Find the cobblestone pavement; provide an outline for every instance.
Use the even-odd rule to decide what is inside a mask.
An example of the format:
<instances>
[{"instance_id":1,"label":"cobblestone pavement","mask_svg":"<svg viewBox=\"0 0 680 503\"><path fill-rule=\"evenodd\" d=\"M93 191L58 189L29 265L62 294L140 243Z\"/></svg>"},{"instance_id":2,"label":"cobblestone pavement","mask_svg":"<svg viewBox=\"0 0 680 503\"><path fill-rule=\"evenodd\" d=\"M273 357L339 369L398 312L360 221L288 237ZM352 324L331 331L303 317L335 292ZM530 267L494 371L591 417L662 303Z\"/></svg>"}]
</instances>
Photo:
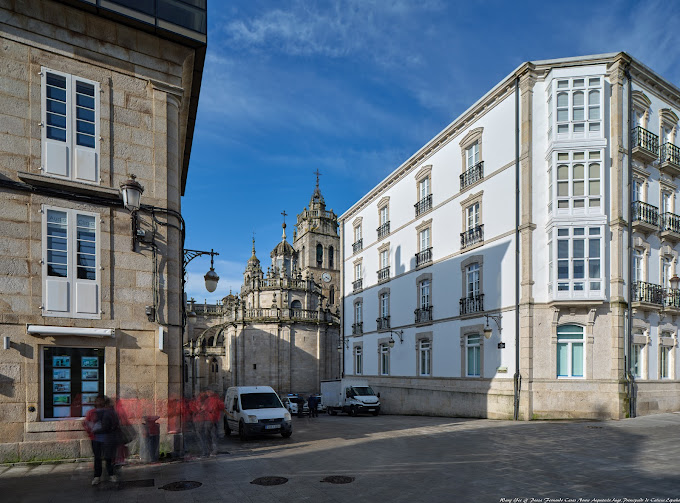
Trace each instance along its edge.
<instances>
[{"instance_id":1,"label":"cobblestone pavement","mask_svg":"<svg viewBox=\"0 0 680 503\"><path fill-rule=\"evenodd\" d=\"M622 503L640 498L654 503L680 500L680 413L604 422L522 422L407 416L352 417L323 415L318 418L295 418L292 438L264 437L242 442L234 435L220 441L220 453L217 457L180 462L125 467L120 488L105 482L95 488L90 485L92 462L22 466L0 466L0 502L117 502L192 501L207 503L215 501L256 502L523 502L605 501ZM202 482L199 488L178 492L158 489L167 483L188 480ZM289 479L284 485L266 486L250 484L255 478L277 475ZM333 484L320 481L335 474L355 478L350 484Z\"/></svg>"}]
</instances>

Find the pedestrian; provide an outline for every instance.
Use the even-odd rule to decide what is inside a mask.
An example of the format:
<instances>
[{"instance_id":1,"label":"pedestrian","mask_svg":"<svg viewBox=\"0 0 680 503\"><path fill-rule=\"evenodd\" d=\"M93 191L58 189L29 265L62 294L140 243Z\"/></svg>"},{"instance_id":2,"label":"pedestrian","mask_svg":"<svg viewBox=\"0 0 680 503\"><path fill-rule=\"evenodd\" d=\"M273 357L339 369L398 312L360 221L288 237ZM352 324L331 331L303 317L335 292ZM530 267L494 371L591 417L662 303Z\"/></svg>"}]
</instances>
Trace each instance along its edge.
<instances>
[{"instance_id":1,"label":"pedestrian","mask_svg":"<svg viewBox=\"0 0 680 503\"><path fill-rule=\"evenodd\" d=\"M210 446L210 455L214 457L217 453L217 435L219 427L219 423L222 417L224 410L224 403L216 392L208 390L205 402L207 411L208 421L207 427L208 429L207 439Z\"/></svg>"},{"instance_id":2,"label":"pedestrian","mask_svg":"<svg viewBox=\"0 0 680 503\"><path fill-rule=\"evenodd\" d=\"M105 462L108 476L110 481L114 483L118 483L118 478L115 472L115 467L114 462L119 442L119 422L118 417L109 398L105 396L99 396L95 401L95 408L89 411L85 420L85 428L92 440L92 448L94 456L94 477L92 481L92 485L96 485L100 483L102 474L102 461Z\"/></svg>"},{"instance_id":3,"label":"pedestrian","mask_svg":"<svg viewBox=\"0 0 680 503\"><path fill-rule=\"evenodd\" d=\"M296 402L298 406L298 417L302 418L304 414L304 407L305 401L303 397L299 395L296 398Z\"/></svg>"},{"instance_id":4,"label":"pedestrian","mask_svg":"<svg viewBox=\"0 0 680 503\"><path fill-rule=\"evenodd\" d=\"M310 395L308 399L308 404L310 412L310 417L318 417L317 403L317 399L315 395Z\"/></svg>"}]
</instances>

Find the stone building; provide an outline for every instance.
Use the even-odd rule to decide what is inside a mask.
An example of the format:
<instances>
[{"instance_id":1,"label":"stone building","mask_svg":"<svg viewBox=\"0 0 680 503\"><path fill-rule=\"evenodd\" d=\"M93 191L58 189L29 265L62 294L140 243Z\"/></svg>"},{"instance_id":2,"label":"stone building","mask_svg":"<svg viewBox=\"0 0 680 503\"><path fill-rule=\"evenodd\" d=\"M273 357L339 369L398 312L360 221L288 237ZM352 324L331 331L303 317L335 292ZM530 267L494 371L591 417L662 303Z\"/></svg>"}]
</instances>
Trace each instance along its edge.
<instances>
[{"instance_id":1,"label":"stone building","mask_svg":"<svg viewBox=\"0 0 680 503\"><path fill-rule=\"evenodd\" d=\"M243 284L239 295L229 295L216 305L202 305L190 302L188 308L188 333L191 338L185 346L185 392L188 396L209 388L223 394L227 387L238 385L270 385L280 393L297 392L307 394L319 391L320 380L340 377L339 328L339 265L336 258L339 242L337 231L337 217L332 210L327 211L318 183L307 208L297 218L294 246L286 241L286 225L284 221L282 239L270 253L271 263L265 272L257 256L253 238L252 255L246 265Z\"/></svg>"},{"instance_id":2,"label":"stone building","mask_svg":"<svg viewBox=\"0 0 680 503\"><path fill-rule=\"evenodd\" d=\"M148 6L131 7L130 1L3 1L0 7L0 180L0 323L4 346L0 351L0 461L75 458L92 455L80 422L98 394L143 402L143 414L160 416L161 441L166 451L181 447L179 418L168 425L167 400L181 397L183 309L182 261L184 226L179 202L186 183L206 46L206 3L158 1ZM124 207L119 188L133 173L144 189L139 210L131 212Z\"/></svg>"},{"instance_id":3,"label":"stone building","mask_svg":"<svg viewBox=\"0 0 680 503\"><path fill-rule=\"evenodd\" d=\"M680 217L675 204L680 193L680 150L677 139L680 89L625 53L527 62L518 67L340 216L342 245L344 373L365 376L382 394L383 411L390 412L501 418L625 417L631 415L680 410L680 364L678 352Z\"/></svg>"}]
</instances>

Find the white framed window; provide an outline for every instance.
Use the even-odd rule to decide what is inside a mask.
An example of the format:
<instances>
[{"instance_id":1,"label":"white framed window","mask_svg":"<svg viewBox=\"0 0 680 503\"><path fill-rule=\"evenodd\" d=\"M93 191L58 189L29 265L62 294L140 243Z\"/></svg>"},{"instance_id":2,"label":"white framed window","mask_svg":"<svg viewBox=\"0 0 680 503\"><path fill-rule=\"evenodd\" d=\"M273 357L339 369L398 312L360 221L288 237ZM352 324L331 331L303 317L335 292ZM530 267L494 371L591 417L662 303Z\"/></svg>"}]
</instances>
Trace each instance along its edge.
<instances>
[{"instance_id":1,"label":"white framed window","mask_svg":"<svg viewBox=\"0 0 680 503\"><path fill-rule=\"evenodd\" d=\"M556 229L556 247L552 247L552 240L549 246L549 253L555 252L557 257L551 257L557 263L556 280L557 288L555 289L557 298L574 298L592 296L599 298L603 293L602 272L603 241L602 236L603 228L599 227L565 227ZM552 268L548 267L552 275Z\"/></svg>"},{"instance_id":2,"label":"white framed window","mask_svg":"<svg viewBox=\"0 0 680 503\"><path fill-rule=\"evenodd\" d=\"M643 250L634 247L633 252L633 283L645 280L643 272L643 267L644 261Z\"/></svg>"},{"instance_id":3,"label":"white framed window","mask_svg":"<svg viewBox=\"0 0 680 503\"><path fill-rule=\"evenodd\" d=\"M390 359L389 346L386 344L380 344L380 375L389 375L390 367Z\"/></svg>"},{"instance_id":4,"label":"white framed window","mask_svg":"<svg viewBox=\"0 0 680 503\"><path fill-rule=\"evenodd\" d=\"M380 253L380 265L381 269L384 269L389 267L389 250L382 250Z\"/></svg>"},{"instance_id":5,"label":"white framed window","mask_svg":"<svg viewBox=\"0 0 680 503\"><path fill-rule=\"evenodd\" d=\"M602 205L602 164L600 151L580 152L558 152L554 154L554 163L555 169L549 171L550 177L549 188L552 199L553 182L556 189L556 205L558 215L583 214L601 214L603 210ZM554 173L555 180L551 179ZM550 208L552 212L552 203Z\"/></svg>"},{"instance_id":6,"label":"white framed window","mask_svg":"<svg viewBox=\"0 0 680 503\"><path fill-rule=\"evenodd\" d=\"M639 344L632 344L631 363L631 367L633 376L638 379L642 378L642 358L641 360L643 346Z\"/></svg>"},{"instance_id":7,"label":"white framed window","mask_svg":"<svg viewBox=\"0 0 680 503\"><path fill-rule=\"evenodd\" d=\"M99 214L43 205L42 234L42 252L43 256L42 277L42 286L43 316L86 318L92 319L100 318L100 287L101 275L99 269L99 251L100 247Z\"/></svg>"},{"instance_id":8,"label":"white framed window","mask_svg":"<svg viewBox=\"0 0 680 503\"><path fill-rule=\"evenodd\" d=\"M426 309L430 307L431 298L430 297L430 279L425 279L419 283L419 307L422 309Z\"/></svg>"},{"instance_id":9,"label":"white framed window","mask_svg":"<svg viewBox=\"0 0 680 503\"><path fill-rule=\"evenodd\" d=\"M363 302L359 301L355 303L355 310L354 308L355 314L355 323L359 324L363 322L362 309L362 303Z\"/></svg>"},{"instance_id":10,"label":"white framed window","mask_svg":"<svg viewBox=\"0 0 680 503\"><path fill-rule=\"evenodd\" d=\"M383 206L385 207L380 208L379 214L380 224L381 225L388 223L389 219L388 210L388 206Z\"/></svg>"},{"instance_id":11,"label":"white framed window","mask_svg":"<svg viewBox=\"0 0 680 503\"><path fill-rule=\"evenodd\" d=\"M354 227L354 240L355 242L359 242L362 238L362 226L360 225L356 225L358 226Z\"/></svg>"},{"instance_id":12,"label":"white framed window","mask_svg":"<svg viewBox=\"0 0 680 503\"><path fill-rule=\"evenodd\" d=\"M355 375L363 375L363 351L361 346L356 346L354 353Z\"/></svg>"},{"instance_id":13,"label":"white framed window","mask_svg":"<svg viewBox=\"0 0 680 503\"><path fill-rule=\"evenodd\" d=\"M466 169L469 169L475 166L480 160L479 155L479 144L480 143L476 142L471 145L465 150L466 162Z\"/></svg>"},{"instance_id":14,"label":"white framed window","mask_svg":"<svg viewBox=\"0 0 680 503\"><path fill-rule=\"evenodd\" d=\"M424 229L422 229L419 233L419 248L421 252L426 250L431 247L430 246L430 228L428 227Z\"/></svg>"},{"instance_id":15,"label":"white framed window","mask_svg":"<svg viewBox=\"0 0 680 503\"><path fill-rule=\"evenodd\" d=\"M357 263L356 263L354 268L355 272L355 281L363 279L362 278L362 264L363 263L359 262Z\"/></svg>"},{"instance_id":16,"label":"white framed window","mask_svg":"<svg viewBox=\"0 0 680 503\"><path fill-rule=\"evenodd\" d=\"M644 187L645 181L637 177L633 177L632 181L633 189L633 202L640 201L644 202L645 200L644 191Z\"/></svg>"},{"instance_id":17,"label":"white framed window","mask_svg":"<svg viewBox=\"0 0 680 503\"><path fill-rule=\"evenodd\" d=\"M584 340L584 334L583 327L575 325L565 325L557 327L557 378L583 378L585 365Z\"/></svg>"},{"instance_id":18,"label":"white framed window","mask_svg":"<svg viewBox=\"0 0 680 503\"><path fill-rule=\"evenodd\" d=\"M427 339L422 339L419 343L419 376L431 376L431 341Z\"/></svg>"},{"instance_id":19,"label":"white framed window","mask_svg":"<svg viewBox=\"0 0 680 503\"><path fill-rule=\"evenodd\" d=\"M481 336L477 334L466 336L466 376L471 377L481 377Z\"/></svg>"},{"instance_id":20,"label":"white framed window","mask_svg":"<svg viewBox=\"0 0 680 503\"><path fill-rule=\"evenodd\" d=\"M661 207L660 209L661 213L673 213L674 209L673 198L673 194L665 190L661 192Z\"/></svg>"},{"instance_id":21,"label":"white framed window","mask_svg":"<svg viewBox=\"0 0 680 503\"><path fill-rule=\"evenodd\" d=\"M670 281L674 274L673 271L673 261L672 257L667 256L663 256L661 260L662 264L661 265L661 286L664 288L669 289L671 288Z\"/></svg>"},{"instance_id":22,"label":"white framed window","mask_svg":"<svg viewBox=\"0 0 680 503\"><path fill-rule=\"evenodd\" d=\"M466 207L466 230L470 231L475 229L479 225L480 217L480 202L476 202Z\"/></svg>"},{"instance_id":23,"label":"white framed window","mask_svg":"<svg viewBox=\"0 0 680 503\"><path fill-rule=\"evenodd\" d=\"M580 78L555 79L552 84L552 94L548 96L548 117L549 121L548 132L549 139L552 139L554 131L556 140L564 140L582 138L601 138L603 134L602 117L602 95L603 77L580 77Z\"/></svg>"},{"instance_id":24,"label":"white framed window","mask_svg":"<svg viewBox=\"0 0 680 503\"><path fill-rule=\"evenodd\" d=\"M480 267L479 263L473 263L468 265L466 269L466 289L467 297L470 298L478 297L480 294Z\"/></svg>"},{"instance_id":25,"label":"white framed window","mask_svg":"<svg viewBox=\"0 0 680 503\"><path fill-rule=\"evenodd\" d=\"M553 250L554 236L555 230L551 229L548 233L548 292L552 295L554 291L553 287L555 279L554 274L554 257Z\"/></svg>"},{"instance_id":26,"label":"white framed window","mask_svg":"<svg viewBox=\"0 0 680 503\"><path fill-rule=\"evenodd\" d=\"M42 67L41 72L41 165L43 173L71 180L93 183L99 183L100 129L100 87L99 83Z\"/></svg>"},{"instance_id":27,"label":"white framed window","mask_svg":"<svg viewBox=\"0 0 680 503\"><path fill-rule=\"evenodd\" d=\"M385 318L389 317L389 299L390 301L389 293L386 292L381 294L379 299L380 307L380 317Z\"/></svg>"},{"instance_id":28,"label":"white framed window","mask_svg":"<svg viewBox=\"0 0 680 503\"><path fill-rule=\"evenodd\" d=\"M428 175L427 177L423 178L419 183L419 190L420 200L422 200L426 198L426 197L430 195L430 179Z\"/></svg>"},{"instance_id":29,"label":"white framed window","mask_svg":"<svg viewBox=\"0 0 680 503\"><path fill-rule=\"evenodd\" d=\"M670 359L670 354L671 346L660 346L659 353L659 379L670 379L670 371L669 373L670 365L669 366Z\"/></svg>"}]
</instances>

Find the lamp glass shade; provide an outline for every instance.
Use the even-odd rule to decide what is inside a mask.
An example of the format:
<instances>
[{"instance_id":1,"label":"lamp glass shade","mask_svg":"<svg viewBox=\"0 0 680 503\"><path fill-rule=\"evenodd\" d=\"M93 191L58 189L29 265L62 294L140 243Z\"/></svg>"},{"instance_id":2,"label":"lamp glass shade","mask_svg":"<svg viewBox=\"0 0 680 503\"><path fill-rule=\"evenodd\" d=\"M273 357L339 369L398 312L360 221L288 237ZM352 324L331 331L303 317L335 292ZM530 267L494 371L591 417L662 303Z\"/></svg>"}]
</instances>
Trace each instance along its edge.
<instances>
[{"instance_id":1,"label":"lamp glass shade","mask_svg":"<svg viewBox=\"0 0 680 503\"><path fill-rule=\"evenodd\" d=\"M144 189L133 177L123 183L120 187L124 205L129 211L137 211L140 207L141 194L143 193Z\"/></svg>"},{"instance_id":2,"label":"lamp glass shade","mask_svg":"<svg viewBox=\"0 0 680 503\"><path fill-rule=\"evenodd\" d=\"M488 327L484 328L483 333L485 338L488 339L490 338L492 334L492 330L491 328L487 326Z\"/></svg>"},{"instance_id":3,"label":"lamp glass shade","mask_svg":"<svg viewBox=\"0 0 680 503\"><path fill-rule=\"evenodd\" d=\"M680 278L676 275L674 273L673 277L671 277L669 281L671 288L672 289L676 290L679 289L680 285Z\"/></svg>"},{"instance_id":4,"label":"lamp glass shade","mask_svg":"<svg viewBox=\"0 0 680 503\"><path fill-rule=\"evenodd\" d=\"M391 348L393 348L395 344L395 342L393 338L390 338L389 342L388 340L388 346Z\"/></svg>"},{"instance_id":5,"label":"lamp glass shade","mask_svg":"<svg viewBox=\"0 0 680 503\"><path fill-rule=\"evenodd\" d=\"M211 293L216 290L219 279L219 277L214 270L211 266L211 268L204 277L205 281L206 290Z\"/></svg>"},{"instance_id":6,"label":"lamp glass shade","mask_svg":"<svg viewBox=\"0 0 680 503\"><path fill-rule=\"evenodd\" d=\"M337 350L340 354L341 352L342 354L343 350L342 344L339 344L337 348Z\"/></svg>"}]
</instances>

